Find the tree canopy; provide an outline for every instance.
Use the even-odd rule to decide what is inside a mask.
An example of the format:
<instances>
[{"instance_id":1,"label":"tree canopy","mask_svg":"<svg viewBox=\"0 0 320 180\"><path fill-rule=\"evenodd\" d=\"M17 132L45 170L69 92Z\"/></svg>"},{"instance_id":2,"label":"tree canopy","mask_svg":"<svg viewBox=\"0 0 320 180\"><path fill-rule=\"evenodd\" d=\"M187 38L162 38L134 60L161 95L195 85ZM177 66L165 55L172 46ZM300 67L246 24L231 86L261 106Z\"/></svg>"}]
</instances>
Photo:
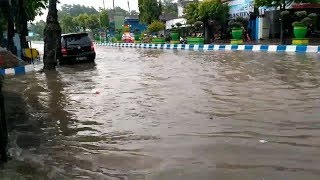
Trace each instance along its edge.
<instances>
[{"instance_id":1,"label":"tree canopy","mask_svg":"<svg viewBox=\"0 0 320 180\"><path fill-rule=\"evenodd\" d=\"M110 24L109 20L109 16L107 10L101 10L100 14L100 18L99 19L101 27L106 30L107 29L109 28L109 24Z\"/></svg>"},{"instance_id":2,"label":"tree canopy","mask_svg":"<svg viewBox=\"0 0 320 180\"><path fill-rule=\"evenodd\" d=\"M169 19L172 18L178 17L178 12L177 3L172 0L163 0L162 9L162 13L165 17Z\"/></svg>"},{"instance_id":3,"label":"tree canopy","mask_svg":"<svg viewBox=\"0 0 320 180\"><path fill-rule=\"evenodd\" d=\"M138 4L139 10L140 11L139 18L140 22L141 22L145 23L150 24L154 21L160 20L159 19L159 18L162 13L162 6L160 2L159 4L157 0L138 0Z\"/></svg>"},{"instance_id":4,"label":"tree canopy","mask_svg":"<svg viewBox=\"0 0 320 180\"><path fill-rule=\"evenodd\" d=\"M187 5L184 11L186 19L189 24L192 24L197 21L201 21L204 23L205 31L205 37L207 43L212 36L213 38L213 32L221 28L224 23L228 20L228 16L229 8L227 4L223 4L221 0L205 0L199 3L191 3Z\"/></svg>"},{"instance_id":5,"label":"tree canopy","mask_svg":"<svg viewBox=\"0 0 320 180\"><path fill-rule=\"evenodd\" d=\"M68 5L70 4L65 4L61 6L61 10L58 11L58 15L60 19L61 18L67 15L71 15L69 16L74 17L81 15L79 14L94 14L98 15L100 13L93 7L89 7L78 4Z\"/></svg>"}]
</instances>

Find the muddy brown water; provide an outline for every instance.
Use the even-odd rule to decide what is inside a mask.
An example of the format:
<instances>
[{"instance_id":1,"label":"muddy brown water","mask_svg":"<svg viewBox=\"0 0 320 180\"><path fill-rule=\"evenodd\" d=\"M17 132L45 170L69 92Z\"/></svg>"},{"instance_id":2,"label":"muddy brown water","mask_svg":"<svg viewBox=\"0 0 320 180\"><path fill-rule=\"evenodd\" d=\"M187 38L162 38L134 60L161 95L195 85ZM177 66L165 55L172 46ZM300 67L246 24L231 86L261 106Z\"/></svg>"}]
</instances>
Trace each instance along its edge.
<instances>
[{"instance_id":1,"label":"muddy brown water","mask_svg":"<svg viewBox=\"0 0 320 180\"><path fill-rule=\"evenodd\" d=\"M80 64L58 68L56 73L31 73L26 76L6 77L5 90L21 98L21 104L12 98L14 112L10 117L10 124L14 129L10 135L10 151L12 158L0 171L0 180L15 179L63 179L162 180L193 180L197 179L238 180L299 180L303 179L320 180L320 56L315 54L290 54L216 51L207 52L127 49L97 47L98 57L95 64Z\"/></svg>"}]
</instances>

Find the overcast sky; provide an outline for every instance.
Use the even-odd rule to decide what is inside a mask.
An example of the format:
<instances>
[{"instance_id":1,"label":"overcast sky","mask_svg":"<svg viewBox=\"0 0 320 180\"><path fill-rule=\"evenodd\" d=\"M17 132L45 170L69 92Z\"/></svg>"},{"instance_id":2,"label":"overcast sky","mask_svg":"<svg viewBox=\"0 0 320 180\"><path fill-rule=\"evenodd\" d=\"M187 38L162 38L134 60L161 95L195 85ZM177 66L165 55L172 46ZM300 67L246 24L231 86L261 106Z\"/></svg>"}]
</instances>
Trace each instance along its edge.
<instances>
[{"instance_id":1,"label":"overcast sky","mask_svg":"<svg viewBox=\"0 0 320 180\"><path fill-rule=\"evenodd\" d=\"M99 9L99 7L103 7L103 0L60 0L60 4L58 4L58 8L59 8L64 4L79 4L87 6L92 6L97 9ZM126 10L128 10L128 3L127 5L128 0L115 0L115 6L118 6ZM131 10L137 10L138 8L138 0L129 0ZM106 8L112 8L113 6L113 0L104 0ZM36 21L42 20L46 20L45 19L47 15L47 11L43 10L44 15L36 17Z\"/></svg>"}]
</instances>

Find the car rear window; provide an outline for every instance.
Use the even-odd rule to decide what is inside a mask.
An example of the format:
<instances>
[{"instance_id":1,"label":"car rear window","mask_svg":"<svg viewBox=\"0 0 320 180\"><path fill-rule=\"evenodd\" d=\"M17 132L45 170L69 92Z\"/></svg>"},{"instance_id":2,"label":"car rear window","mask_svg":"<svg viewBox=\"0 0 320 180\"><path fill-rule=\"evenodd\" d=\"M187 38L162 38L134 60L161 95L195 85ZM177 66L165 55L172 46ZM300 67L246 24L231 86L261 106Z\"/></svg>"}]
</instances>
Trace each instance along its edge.
<instances>
[{"instance_id":1,"label":"car rear window","mask_svg":"<svg viewBox=\"0 0 320 180\"><path fill-rule=\"evenodd\" d=\"M79 35L75 35L69 36L64 37L65 41L67 46L73 46L71 45L80 46L78 45L85 46L90 46L91 44L91 39L86 35L82 35L83 34Z\"/></svg>"}]
</instances>

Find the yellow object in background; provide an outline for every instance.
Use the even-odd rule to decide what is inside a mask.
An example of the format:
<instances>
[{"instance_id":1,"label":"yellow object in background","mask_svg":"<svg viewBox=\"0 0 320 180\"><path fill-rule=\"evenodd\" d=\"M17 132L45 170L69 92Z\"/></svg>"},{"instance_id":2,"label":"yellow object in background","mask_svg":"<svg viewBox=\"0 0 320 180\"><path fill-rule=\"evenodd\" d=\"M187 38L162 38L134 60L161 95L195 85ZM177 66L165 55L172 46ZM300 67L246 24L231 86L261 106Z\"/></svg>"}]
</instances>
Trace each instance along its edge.
<instances>
[{"instance_id":1,"label":"yellow object in background","mask_svg":"<svg viewBox=\"0 0 320 180\"><path fill-rule=\"evenodd\" d=\"M34 60L39 58L39 51L37 49L33 48L28 48L24 50L25 55L27 58L34 59Z\"/></svg>"}]
</instances>

